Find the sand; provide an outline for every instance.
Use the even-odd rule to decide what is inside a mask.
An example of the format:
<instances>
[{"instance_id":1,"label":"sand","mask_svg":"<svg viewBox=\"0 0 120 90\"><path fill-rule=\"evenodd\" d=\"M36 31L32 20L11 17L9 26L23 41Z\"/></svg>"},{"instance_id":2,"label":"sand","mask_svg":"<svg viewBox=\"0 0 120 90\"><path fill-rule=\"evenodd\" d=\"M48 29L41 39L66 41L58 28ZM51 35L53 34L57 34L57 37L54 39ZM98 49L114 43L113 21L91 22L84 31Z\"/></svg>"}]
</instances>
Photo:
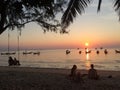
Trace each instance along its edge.
<instances>
[{"instance_id":1,"label":"sand","mask_svg":"<svg viewBox=\"0 0 120 90\"><path fill-rule=\"evenodd\" d=\"M69 69L62 69L44 68L40 68L22 67L11 67L7 66L5 67L1 66L0 69L0 90L120 90L120 71L106 71L98 70L99 76L100 74L100 79L98 80L89 80L87 77L87 76L83 78L84 82L85 83L78 83L74 82L67 78L70 71ZM78 70L83 74L87 74L87 70ZM108 78L108 76L112 76L112 78Z\"/></svg>"}]
</instances>

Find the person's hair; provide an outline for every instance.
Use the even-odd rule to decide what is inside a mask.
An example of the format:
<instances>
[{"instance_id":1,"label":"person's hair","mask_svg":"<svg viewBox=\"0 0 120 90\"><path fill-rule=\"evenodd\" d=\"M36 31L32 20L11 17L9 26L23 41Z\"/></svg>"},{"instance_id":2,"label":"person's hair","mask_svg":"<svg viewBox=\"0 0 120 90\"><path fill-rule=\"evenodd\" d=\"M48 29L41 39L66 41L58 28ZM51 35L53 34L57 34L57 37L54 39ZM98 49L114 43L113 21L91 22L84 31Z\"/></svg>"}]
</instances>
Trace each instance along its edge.
<instances>
[{"instance_id":1,"label":"person's hair","mask_svg":"<svg viewBox=\"0 0 120 90\"><path fill-rule=\"evenodd\" d=\"M94 64L91 64L91 68L94 68Z\"/></svg>"},{"instance_id":2,"label":"person's hair","mask_svg":"<svg viewBox=\"0 0 120 90\"><path fill-rule=\"evenodd\" d=\"M77 66L75 65L72 66L74 67L72 68L77 69Z\"/></svg>"}]
</instances>

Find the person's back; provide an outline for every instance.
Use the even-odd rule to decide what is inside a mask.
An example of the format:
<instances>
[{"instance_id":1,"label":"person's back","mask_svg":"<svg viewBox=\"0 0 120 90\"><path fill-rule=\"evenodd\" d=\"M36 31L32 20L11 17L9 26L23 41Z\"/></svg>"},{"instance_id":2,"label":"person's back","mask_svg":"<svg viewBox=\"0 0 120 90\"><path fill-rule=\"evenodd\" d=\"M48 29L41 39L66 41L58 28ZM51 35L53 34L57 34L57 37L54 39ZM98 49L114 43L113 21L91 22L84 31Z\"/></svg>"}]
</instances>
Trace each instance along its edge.
<instances>
[{"instance_id":1,"label":"person's back","mask_svg":"<svg viewBox=\"0 0 120 90\"><path fill-rule=\"evenodd\" d=\"M14 65L17 65L17 61L15 57L14 60Z\"/></svg>"},{"instance_id":2,"label":"person's back","mask_svg":"<svg viewBox=\"0 0 120 90\"><path fill-rule=\"evenodd\" d=\"M14 63L14 61L10 55L9 58L8 62L9 66L13 65Z\"/></svg>"},{"instance_id":3,"label":"person's back","mask_svg":"<svg viewBox=\"0 0 120 90\"><path fill-rule=\"evenodd\" d=\"M99 77L97 73L97 71L98 70L94 69L94 65L92 63L91 65L91 69L89 69L88 74L88 78L91 79L98 79Z\"/></svg>"}]
</instances>

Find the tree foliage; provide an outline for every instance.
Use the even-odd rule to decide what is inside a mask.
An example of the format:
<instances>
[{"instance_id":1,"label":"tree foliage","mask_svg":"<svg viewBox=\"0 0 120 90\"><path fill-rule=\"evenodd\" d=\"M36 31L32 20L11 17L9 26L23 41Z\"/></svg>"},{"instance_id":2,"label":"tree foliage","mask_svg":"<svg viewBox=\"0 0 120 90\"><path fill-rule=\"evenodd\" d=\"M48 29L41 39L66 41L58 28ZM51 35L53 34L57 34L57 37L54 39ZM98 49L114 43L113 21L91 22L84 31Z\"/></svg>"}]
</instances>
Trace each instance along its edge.
<instances>
[{"instance_id":1,"label":"tree foliage","mask_svg":"<svg viewBox=\"0 0 120 90\"><path fill-rule=\"evenodd\" d=\"M0 0L0 34L4 32L7 28L10 29L14 30L14 28L16 28L20 29L25 26L25 24L32 22L36 22L37 23L42 27L44 31L48 31L50 30L56 32L57 32L58 29L57 29L60 25L60 23L55 18L56 14L59 12L63 11L63 6L66 2L63 0Z\"/></svg>"},{"instance_id":2,"label":"tree foliage","mask_svg":"<svg viewBox=\"0 0 120 90\"><path fill-rule=\"evenodd\" d=\"M63 15L61 20L62 26L63 29L67 28L70 24L72 21L73 23L73 20L79 12L79 14L81 14L85 11L85 7L87 7L91 0L70 0L69 5L68 3L68 7Z\"/></svg>"},{"instance_id":3,"label":"tree foliage","mask_svg":"<svg viewBox=\"0 0 120 90\"><path fill-rule=\"evenodd\" d=\"M16 28L20 29L25 26L25 24L32 22L35 22L39 24L45 32L48 31L52 31L56 32L59 31L63 33L67 32L66 31L66 28L73 22L75 17L79 14L81 15L85 10L85 8L94 0L0 0L0 34L2 34L6 29L10 29L13 30ZM114 6L113 6L115 10L118 14L120 20L120 0L113 0L114 4ZM63 12L63 15L60 23L60 20L56 19L56 17L59 12ZM100 9L102 3L102 0L98 0L98 8L97 10L99 13Z\"/></svg>"},{"instance_id":4,"label":"tree foliage","mask_svg":"<svg viewBox=\"0 0 120 90\"><path fill-rule=\"evenodd\" d=\"M94 1L92 0L70 0L67 8L61 19L62 29L66 29L70 24L71 23L72 23L74 19L77 15L78 14L82 14L87 6L89 5L91 1ZM114 6L113 6L116 12L118 13L119 19L120 21L120 0L113 0ZM102 4L102 0L98 0L98 5L97 12L101 11L100 10L101 4Z\"/></svg>"}]
</instances>

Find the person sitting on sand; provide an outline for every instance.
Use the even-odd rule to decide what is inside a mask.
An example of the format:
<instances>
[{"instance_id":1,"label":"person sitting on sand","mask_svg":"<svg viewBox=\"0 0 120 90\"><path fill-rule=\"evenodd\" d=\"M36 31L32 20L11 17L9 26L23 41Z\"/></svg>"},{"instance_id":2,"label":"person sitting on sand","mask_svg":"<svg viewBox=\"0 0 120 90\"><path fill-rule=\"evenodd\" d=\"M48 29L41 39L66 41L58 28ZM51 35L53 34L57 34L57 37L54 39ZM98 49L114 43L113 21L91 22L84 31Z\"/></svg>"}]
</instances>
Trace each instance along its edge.
<instances>
[{"instance_id":1,"label":"person sitting on sand","mask_svg":"<svg viewBox=\"0 0 120 90\"><path fill-rule=\"evenodd\" d=\"M88 78L90 79L94 79L95 80L99 79L99 77L97 73L97 71L98 70L94 69L94 65L92 64L91 64L91 69L89 69L88 74Z\"/></svg>"},{"instance_id":2,"label":"person sitting on sand","mask_svg":"<svg viewBox=\"0 0 120 90\"><path fill-rule=\"evenodd\" d=\"M14 65L20 65L19 59L18 61L15 57L14 60Z\"/></svg>"},{"instance_id":3,"label":"person sitting on sand","mask_svg":"<svg viewBox=\"0 0 120 90\"><path fill-rule=\"evenodd\" d=\"M74 64L73 67L71 69L71 74L69 75L71 79L73 79L74 80L76 76L77 68L76 64L75 66Z\"/></svg>"},{"instance_id":4,"label":"person sitting on sand","mask_svg":"<svg viewBox=\"0 0 120 90\"><path fill-rule=\"evenodd\" d=\"M8 62L9 66L14 65L14 61L12 57L10 55L9 58Z\"/></svg>"},{"instance_id":5,"label":"person sitting on sand","mask_svg":"<svg viewBox=\"0 0 120 90\"><path fill-rule=\"evenodd\" d=\"M77 67L78 66L74 65L73 66L71 69L71 74L69 75L70 79L71 80L72 80L77 83L84 83L83 76L84 78L85 74L82 75L79 70L79 72L77 71Z\"/></svg>"}]
</instances>

